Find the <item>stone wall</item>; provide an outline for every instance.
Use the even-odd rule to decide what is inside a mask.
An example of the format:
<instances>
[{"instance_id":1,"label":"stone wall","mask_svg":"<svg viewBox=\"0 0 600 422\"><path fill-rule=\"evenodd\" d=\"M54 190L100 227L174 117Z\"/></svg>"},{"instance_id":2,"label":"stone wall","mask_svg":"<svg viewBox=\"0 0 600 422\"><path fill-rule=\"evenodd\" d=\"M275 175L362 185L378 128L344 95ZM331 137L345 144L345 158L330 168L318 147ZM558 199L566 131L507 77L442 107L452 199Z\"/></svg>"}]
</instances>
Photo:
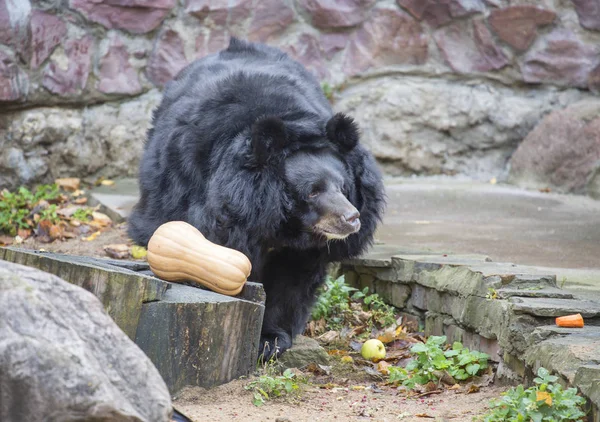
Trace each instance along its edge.
<instances>
[{"instance_id":1,"label":"stone wall","mask_svg":"<svg viewBox=\"0 0 600 422\"><path fill-rule=\"evenodd\" d=\"M479 178L504 177L508 159L523 138L548 113L594 95L600 90L600 2L596 0L223 0L0 0L0 187L51 180L58 176L134 176L152 109L160 99L160 88L188 62L225 47L231 35L264 42L283 48L317 74L337 109L351 112L360 123L366 143L389 174L462 174Z\"/></svg>"}]
</instances>

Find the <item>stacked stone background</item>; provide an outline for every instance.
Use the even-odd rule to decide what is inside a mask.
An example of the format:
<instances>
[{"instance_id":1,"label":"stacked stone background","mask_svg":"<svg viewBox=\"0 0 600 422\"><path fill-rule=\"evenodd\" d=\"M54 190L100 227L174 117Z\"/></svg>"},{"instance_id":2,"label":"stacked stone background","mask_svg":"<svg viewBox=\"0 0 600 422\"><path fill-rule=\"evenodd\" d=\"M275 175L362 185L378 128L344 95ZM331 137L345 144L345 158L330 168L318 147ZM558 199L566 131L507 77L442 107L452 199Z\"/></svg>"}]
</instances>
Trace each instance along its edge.
<instances>
[{"instance_id":1,"label":"stacked stone background","mask_svg":"<svg viewBox=\"0 0 600 422\"><path fill-rule=\"evenodd\" d=\"M146 0L0 0L0 188L49 181L58 176L135 176L152 110L160 100L160 88L190 61L225 48L231 35L282 47L314 72L323 84L337 110L350 112L360 122L364 143L373 151L386 173L393 175L464 175L481 179L506 177L513 152L545 115L583 100L596 102L600 84L600 0ZM593 151L600 151L600 138L596 132Z\"/></svg>"}]
</instances>

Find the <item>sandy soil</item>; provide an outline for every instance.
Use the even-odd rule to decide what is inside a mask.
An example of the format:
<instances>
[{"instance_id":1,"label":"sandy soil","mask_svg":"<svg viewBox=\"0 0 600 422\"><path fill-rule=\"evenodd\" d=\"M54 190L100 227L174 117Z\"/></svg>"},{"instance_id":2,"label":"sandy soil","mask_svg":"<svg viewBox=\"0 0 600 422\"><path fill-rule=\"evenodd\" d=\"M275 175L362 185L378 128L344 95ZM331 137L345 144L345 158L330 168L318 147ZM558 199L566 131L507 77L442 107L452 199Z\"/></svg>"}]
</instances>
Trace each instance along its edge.
<instances>
[{"instance_id":1,"label":"sandy soil","mask_svg":"<svg viewBox=\"0 0 600 422\"><path fill-rule=\"evenodd\" d=\"M108 228L104 229L96 239L89 241L82 240L84 234L78 238L61 240L56 240L50 243L40 242L33 236L26 239L22 244L13 246L36 250L43 249L50 252L61 253L84 256L89 256L105 258L109 258L102 247L112 244L132 244L126 232L126 224L122 223Z\"/></svg>"},{"instance_id":2,"label":"sandy soil","mask_svg":"<svg viewBox=\"0 0 600 422\"><path fill-rule=\"evenodd\" d=\"M498 396L506 389L498 387L486 387L476 393L466 394L466 387L459 391L446 391L442 393L419 398L406 398L404 394L393 387L381 386L372 388L367 384L351 385L346 388L327 390L309 386L294 399L280 398L268 402L259 408L252 404L252 394L243 388L250 380L242 379L208 390L197 388L187 388L176 397L173 404L177 409L195 422L212 421L218 422L233 421L311 422L320 421L362 421L369 420L381 422L388 421L423 421L427 420L444 421L469 421L485 412L490 399Z\"/></svg>"}]
</instances>

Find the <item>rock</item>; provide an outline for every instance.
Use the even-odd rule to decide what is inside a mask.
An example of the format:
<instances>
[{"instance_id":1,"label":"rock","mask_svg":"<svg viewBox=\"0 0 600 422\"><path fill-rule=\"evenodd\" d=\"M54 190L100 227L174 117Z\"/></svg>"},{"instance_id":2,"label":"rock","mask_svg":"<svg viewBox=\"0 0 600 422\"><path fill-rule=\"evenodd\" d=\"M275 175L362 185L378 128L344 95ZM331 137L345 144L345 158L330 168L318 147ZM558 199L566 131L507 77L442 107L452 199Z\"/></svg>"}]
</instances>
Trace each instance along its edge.
<instances>
[{"instance_id":1,"label":"rock","mask_svg":"<svg viewBox=\"0 0 600 422\"><path fill-rule=\"evenodd\" d=\"M436 28L448 23L454 19L470 15L476 13L482 13L485 9L485 4L480 0L397 0L398 4L408 10L415 18L426 22L433 27Z\"/></svg>"},{"instance_id":2,"label":"rock","mask_svg":"<svg viewBox=\"0 0 600 422\"><path fill-rule=\"evenodd\" d=\"M516 185L533 188L544 188L548 187L564 192L583 192L600 159L600 104L596 101L582 101L560 111L555 111L543 119L518 147L511 159L510 176L509 180Z\"/></svg>"},{"instance_id":3,"label":"rock","mask_svg":"<svg viewBox=\"0 0 600 422\"><path fill-rule=\"evenodd\" d=\"M70 0L70 7L83 15L89 20L100 24L109 29L122 29L134 34L143 34L151 31L157 28L176 4L176 0L159 0L155 1L143 0Z\"/></svg>"},{"instance_id":4,"label":"rock","mask_svg":"<svg viewBox=\"0 0 600 422\"><path fill-rule=\"evenodd\" d=\"M51 61L44 71L42 82L43 86L52 92L62 96L66 96L78 93L86 87L91 65L92 50L93 40L91 36L86 35L77 39L70 39L65 42L64 55L58 56L54 54Z\"/></svg>"},{"instance_id":5,"label":"rock","mask_svg":"<svg viewBox=\"0 0 600 422\"><path fill-rule=\"evenodd\" d=\"M600 163L599 161L592 171L588 179L586 187L586 193L590 196L595 199L600 200Z\"/></svg>"},{"instance_id":6,"label":"rock","mask_svg":"<svg viewBox=\"0 0 600 422\"><path fill-rule=\"evenodd\" d=\"M573 5L574 4L581 26L587 29L599 31L600 29L600 2L597 0L572 0Z\"/></svg>"},{"instance_id":7,"label":"rock","mask_svg":"<svg viewBox=\"0 0 600 422\"><path fill-rule=\"evenodd\" d=\"M27 74L22 70L18 66L13 59L0 50L0 102L5 101L14 101L20 99L26 95L28 90L29 82Z\"/></svg>"},{"instance_id":8,"label":"rock","mask_svg":"<svg viewBox=\"0 0 600 422\"><path fill-rule=\"evenodd\" d=\"M31 19L31 54L30 65L31 69L37 69L50 55L56 46L60 44L66 36L67 30L66 26L63 20L52 14L38 10L34 10Z\"/></svg>"},{"instance_id":9,"label":"rock","mask_svg":"<svg viewBox=\"0 0 600 422\"><path fill-rule=\"evenodd\" d=\"M26 53L29 46L30 35L29 30L29 24L31 16L31 5L29 0L14 1L8 0L0 0L0 43L6 44L15 47L16 52L25 60L27 60Z\"/></svg>"},{"instance_id":10,"label":"rock","mask_svg":"<svg viewBox=\"0 0 600 422\"><path fill-rule=\"evenodd\" d=\"M484 72L499 69L507 65L508 60L502 51L495 43L488 29L482 21L477 21L473 23L470 21L461 21L444 27L437 30L434 34L434 38L445 60L452 69L460 73L479 72Z\"/></svg>"},{"instance_id":11,"label":"rock","mask_svg":"<svg viewBox=\"0 0 600 422\"><path fill-rule=\"evenodd\" d=\"M278 0L262 0L253 7L254 12L254 16L250 24L248 35L248 40L255 41L266 42L272 37L281 33L296 20L294 9Z\"/></svg>"},{"instance_id":12,"label":"rock","mask_svg":"<svg viewBox=\"0 0 600 422\"><path fill-rule=\"evenodd\" d=\"M341 51L345 48L347 44L350 36L346 33L325 33L320 35L320 42L321 48L327 60L331 60L335 54Z\"/></svg>"},{"instance_id":13,"label":"rock","mask_svg":"<svg viewBox=\"0 0 600 422\"><path fill-rule=\"evenodd\" d=\"M312 363L314 364L329 365L329 356L323 347L321 347L317 341L311 338L299 335L293 340L293 347L289 349L278 358L278 362L279 366L285 369L290 368L296 368L301 369Z\"/></svg>"},{"instance_id":14,"label":"rock","mask_svg":"<svg viewBox=\"0 0 600 422\"><path fill-rule=\"evenodd\" d=\"M534 298L514 297L509 300L513 303L513 310L518 313L525 313L536 316L545 317L556 317L580 313L585 318L592 318L600 316L600 303L591 300L571 299L539 298Z\"/></svg>"},{"instance_id":15,"label":"rock","mask_svg":"<svg viewBox=\"0 0 600 422\"><path fill-rule=\"evenodd\" d=\"M185 12L190 14L202 20L209 17L217 27L213 29L219 30L229 22L241 23L249 17L254 8L251 0L185 0Z\"/></svg>"},{"instance_id":16,"label":"rock","mask_svg":"<svg viewBox=\"0 0 600 422\"><path fill-rule=\"evenodd\" d=\"M318 79L327 79L329 72L324 61L324 56L317 38L311 34L306 33L299 36L297 41L286 48L285 49L291 57L297 60L305 66L309 70L313 72Z\"/></svg>"},{"instance_id":17,"label":"rock","mask_svg":"<svg viewBox=\"0 0 600 422\"><path fill-rule=\"evenodd\" d=\"M596 94L600 94L600 65L598 65L592 70L588 76L587 84L589 89Z\"/></svg>"},{"instance_id":18,"label":"rock","mask_svg":"<svg viewBox=\"0 0 600 422\"><path fill-rule=\"evenodd\" d=\"M361 140L380 161L384 170L396 175L427 174L465 174L475 178L487 180L503 173L506 164L515 147L546 113L558 107L562 107L580 98L577 90L558 93L551 90L537 90L520 93L509 88L487 84L457 84L449 81L406 76L399 77L382 77L363 82L336 95L335 109L353 115L359 124L362 134Z\"/></svg>"},{"instance_id":19,"label":"rock","mask_svg":"<svg viewBox=\"0 0 600 422\"><path fill-rule=\"evenodd\" d=\"M372 11L371 18L362 25L352 36L349 42L345 66L345 72L349 75L355 75L372 67L395 65L411 65L422 64L426 61L428 52L427 38L420 24L409 15L399 10L378 8Z\"/></svg>"},{"instance_id":20,"label":"rock","mask_svg":"<svg viewBox=\"0 0 600 422\"><path fill-rule=\"evenodd\" d=\"M499 37L501 39L519 51L523 51L529 48L534 41L538 34L538 27L551 24L556 18L556 14L552 11L533 6L524 5L522 6L512 6L500 9L492 10L488 19L490 25Z\"/></svg>"},{"instance_id":21,"label":"rock","mask_svg":"<svg viewBox=\"0 0 600 422\"><path fill-rule=\"evenodd\" d=\"M143 420L168 421L172 410L169 393L164 382L151 362L137 346L121 331L104 311L101 302L90 293L55 276L27 267L0 261L0 318L3 334L0 349L0 370L3 374L0 384L3 400L0 406L0 417L3 421L92 419L96 420L137 421Z\"/></svg>"},{"instance_id":22,"label":"rock","mask_svg":"<svg viewBox=\"0 0 600 422\"><path fill-rule=\"evenodd\" d=\"M229 45L230 38L229 31L215 29L206 34L202 33L196 38L195 49L195 57L200 58L215 53L224 49Z\"/></svg>"},{"instance_id":23,"label":"rock","mask_svg":"<svg viewBox=\"0 0 600 422\"><path fill-rule=\"evenodd\" d=\"M311 19L313 26L324 29L333 28L345 28L355 26L363 22L368 18L370 9L376 0L346 0L342 1L326 0L299 0L298 5L308 13Z\"/></svg>"},{"instance_id":24,"label":"rock","mask_svg":"<svg viewBox=\"0 0 600 422\"><path fill-rule=\"evenodd\" d=\"M109 94L127 94L132 95L140 93L142 90L137 73L129 62L129 54L126 47L119 38L115 38L110 46L107 53L100 59L99 66L99 81L97 87L99 91Z\"/></svg>"},{"instance_id":25,"label":"rock","mask_svg":"<svg viewBox=\"0 0 600 422\"><path fill-rule=\"evenodd\" d=\"M544 42L540 48L530 50L525 56L520 65L524 80L531 83L552 83L567 86L586 88L588 84L588 77L600 60L598 56L599 50L597 46L584 43L574 33L567 30L560 29L553 31L545 37Z\"/></svg>"},{"instance_id":26,"label":"rock","mask_svg":"<svg viewBox=\"0 0 600 422\"><path fill-rule=\"evenodd\" d=\"M147 69L147 76L154 84L160 87L164 86L168 81L175 77L180 70L188 64L185 54L183 40L177 31L169 29L162 32L159 36L149 61Z\"/></svg>"},{"instance_id":27,"label":"rock","mask_svg":"<svg viewBox=\"0 0 600 422\"><path fill-rule=\"evenodd\" d=\"M160 92L153 90L129 101L89 106L85 109L56 107L43 107L0 114L0 186L13 188L24 183L51 183L55 178L72 176L74 173L81 177L92 174L113 177L117 175L137 175L139 161L143 148L146 132L150 126L152 109L160 102ZM2 143L7 139L11 140L10 147L2 147Z\"/></svg>"}]
</instances>

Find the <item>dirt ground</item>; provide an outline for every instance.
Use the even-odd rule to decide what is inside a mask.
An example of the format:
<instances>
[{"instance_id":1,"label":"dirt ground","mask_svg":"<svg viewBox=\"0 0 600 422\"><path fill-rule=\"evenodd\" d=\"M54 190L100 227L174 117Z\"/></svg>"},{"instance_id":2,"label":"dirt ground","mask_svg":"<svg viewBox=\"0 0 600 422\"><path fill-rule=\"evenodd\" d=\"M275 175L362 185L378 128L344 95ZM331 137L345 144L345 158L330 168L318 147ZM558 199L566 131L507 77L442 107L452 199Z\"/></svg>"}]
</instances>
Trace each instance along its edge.
<instances>
[{"instance_id":1,"label":"dirt ground","mask_svg":"<svg viewBox=\"0 0 600 422\"><path fill-rule=\"evenodd\" d=\"M265 405L258 407L252 403L252 393L244 388L253 378L233 381L227 384L208 390L196 387L184 390L174 398L174 406L181 412L195 422L214 421L271 421L275 422L330 421L422 421L426 420L443 421L471 421L475 417L484 414L491 398L498 398L506 388L490 386L482 388L478 392L467 394L467 387L463 387L459 390L447 390L440 394L434 394L417 398L407 398L404 393L390 386L358 381L349 381L346 386L327 389L322 389L312 384L303 385L301 393L292 398L279 398L267 401ZM103 248L111 244L131 244L126 232L126 223L121 223L105 229L95 240L85 241L80 238L43 243L32 237L27 239L19 246L31 249L43 249L52 252L109 258Z\"/></svg>"},{"instance_id":2,"label":"dirt ground","mask_svg":"<svg viewBox=\"0 0 600 422\"><path fill-rule=\"evenodd\" d=\"M418 398L408 398L394 387L380 386L373 388L367 384L350 385L346 388L339 388L328 390L312 387L308 387L292 400L284 398L275 399L260 407L253 406L251 393L243 388L250 380L242 379L208 390L197 388L188 388L175 397L174 405L177 409L195 422L212 421L218 422L235 421L309 422L322 421L361 421L370 420L379 422L392 421L470 421L484 413L491 398L499 397L504 388L498 387L486 387L475 393L466 394L464 386L460 391L446 391L442 393Z\"/></svg>"},{"instance_id":3,"label":"dirt ground","mask_svg":"<svg viewBox=\"0 0 600 422\"><path fill-rule=\"evenodd\" d=\"M110 258L104 250L104 246L114 244L132 244L126 232L126 223L121 223L109 228L104 229L94 240L86 241L79 238L60 240L56 240L50 243L40 242L33 236L28 238L21 244L12 246L19 247L38 250L43 249L49 252L69 254L73 255L88 256L104 258Z\"/></svg>"}]
</instances>

